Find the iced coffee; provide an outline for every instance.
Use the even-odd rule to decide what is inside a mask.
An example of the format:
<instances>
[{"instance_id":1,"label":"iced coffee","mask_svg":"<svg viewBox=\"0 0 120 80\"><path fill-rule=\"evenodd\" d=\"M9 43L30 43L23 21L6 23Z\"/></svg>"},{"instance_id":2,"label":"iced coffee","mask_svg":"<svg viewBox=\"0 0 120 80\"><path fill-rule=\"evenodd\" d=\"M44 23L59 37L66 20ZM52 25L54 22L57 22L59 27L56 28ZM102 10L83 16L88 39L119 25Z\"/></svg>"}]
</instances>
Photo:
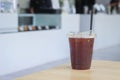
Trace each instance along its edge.
<instances>
[{"instance_id":1,"label":"iced coffee","mask_svg":"<svg viewBox=\"0 0 120 80\"><path fill-rule=\"evenodd\" d=\"M92 57L93 49L94 39L95 35L94 34L84 33L76 33L78 34L72 33L69 38L70 49L71 63L72 69L84 70L89 69L90 69Z\"/></svg>"}]
</instances>

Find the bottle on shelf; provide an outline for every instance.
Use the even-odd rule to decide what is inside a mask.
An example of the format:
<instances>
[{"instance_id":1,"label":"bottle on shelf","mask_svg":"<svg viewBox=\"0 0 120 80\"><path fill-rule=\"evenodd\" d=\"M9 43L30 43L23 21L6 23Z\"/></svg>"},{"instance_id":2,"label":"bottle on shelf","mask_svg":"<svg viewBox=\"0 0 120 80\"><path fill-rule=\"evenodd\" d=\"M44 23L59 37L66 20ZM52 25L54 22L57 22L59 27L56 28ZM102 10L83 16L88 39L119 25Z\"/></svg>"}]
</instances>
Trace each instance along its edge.
<instances>
[{"instance_id":1,"label":"bottle on shelf","mask_svg":"<svg viewBox=\"0 0 120 80\"><path fill-rule=\"evenodd\" d=\"M29 31L29 29L28 25L25 25L24 27L24 31Z\"/></svg>"},{"instance_id":2,"label":"bottle on shelf","mask_svg":"<svg viewBox=\"0 0 120 80\"><path fill-rule=\"evenodd\" d=\"M55 25L51 25L50 24L49 29L56 29L56 26Z\"/></svg>"},{"instance_id":3,"label":"bottle on shelf","mask_svg":"<svg viewBox=\"0 0 120 80\"><path fill-rule=\"evenodd\" d=\"M38 27L36 26L32 26L32 31L38 30Z\"/></svg>"},{"instance_id":4,"label":"bottle on shelf","mask_svg":"<svg viewBox=\"0 0 120 80\"><path fill-rule=\"evenodd\" d=\"M32 25L27 26L29 27L29 31L32 31Z\"/></svg>"},{"instance_id":5,"label":"bottle on shelf","mask_svg":"<svg viewBox=\"0 0 120 80\"><path fill-rule=\"evenodd\" d=\"M45 26L41 26L41 30L46 30L46 27Z\"/></svg>"},{"instance_id":6,"label":"bottle on shelf","mask_svg":"<svg viewBox=\"0 0 120 80\"><path fill-rule=\"evenodd\" d=\"M18 30L19 32L23 32L24 30L24 26L20 25L22 26L18 26Z\"/></svg>"},{"instance_id":7,"label":"bottle on shelf","mask_svg":"<svg viewBox=\"0 0 120 80\"><path fill-rule=\"evenodd\" d=\"M41 30L41 26L38 26L38 30Z\"/></svg>"}]
</instances>

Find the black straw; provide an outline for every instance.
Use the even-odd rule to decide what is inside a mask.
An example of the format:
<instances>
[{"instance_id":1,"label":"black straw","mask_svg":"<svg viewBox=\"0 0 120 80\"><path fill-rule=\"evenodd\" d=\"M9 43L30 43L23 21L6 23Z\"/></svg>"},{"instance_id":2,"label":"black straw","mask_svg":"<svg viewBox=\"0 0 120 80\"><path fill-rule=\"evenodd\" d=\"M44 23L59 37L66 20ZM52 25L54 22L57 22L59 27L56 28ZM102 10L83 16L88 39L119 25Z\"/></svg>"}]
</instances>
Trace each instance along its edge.
<instances>
[{"instance_id":1,"label":"black straw","mask_svg":"<svg viewBox=\"0 0 120 80\"><path fill-rule=\"evenodd\" d=\"M93 8L92 6L91 12L90 23L90 36L92 34L93 26Z\"/></svg>"}]
</instances>

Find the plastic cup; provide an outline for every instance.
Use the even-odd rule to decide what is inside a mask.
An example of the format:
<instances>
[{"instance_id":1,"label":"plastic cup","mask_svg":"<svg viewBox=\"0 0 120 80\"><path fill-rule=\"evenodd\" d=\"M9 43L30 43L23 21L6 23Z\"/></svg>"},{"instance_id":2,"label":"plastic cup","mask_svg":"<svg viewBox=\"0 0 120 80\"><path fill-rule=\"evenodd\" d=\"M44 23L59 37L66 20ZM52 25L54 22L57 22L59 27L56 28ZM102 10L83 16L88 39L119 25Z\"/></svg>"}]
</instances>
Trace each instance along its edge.
<instances>
[{"instance_id":1,"label":"plastic cup","mask_svg":"<svg viewBox=\"0 0 120 80\"><path fill-rule=\"evenodd\" d=\"M93 34L90 35L89 32L85 32L81 33L76 33L78 34L72 33L70 34L69 37L70 50L71 62L72 69L83 70L90 69L91 65L92 58L93 48L95 35Z\"/></svg>"}]
</instances>

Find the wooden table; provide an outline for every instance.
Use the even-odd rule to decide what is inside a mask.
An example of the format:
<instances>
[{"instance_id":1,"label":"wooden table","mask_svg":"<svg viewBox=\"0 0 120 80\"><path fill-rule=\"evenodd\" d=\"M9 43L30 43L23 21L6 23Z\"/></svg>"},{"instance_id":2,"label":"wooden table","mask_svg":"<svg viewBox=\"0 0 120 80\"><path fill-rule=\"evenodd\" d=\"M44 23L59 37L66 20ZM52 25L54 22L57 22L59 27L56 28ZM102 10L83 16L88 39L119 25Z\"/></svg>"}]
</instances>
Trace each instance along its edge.
<instances>
[{"instance_id":1,"label":"wooden table","mask_svg":"<svg viewBox=\"0 0 120 80\"><path fill-rule=\"evenodd\" d=\"M34 73L30 75L27 75L23 77L18 78L15 80L120 80L120 62L104 61L93 61L92 64L92 66L90 70L73 70L71 69L70 64L66 64L50 69L38 72L39 73Z\"/></svg>"}]
</instances>

